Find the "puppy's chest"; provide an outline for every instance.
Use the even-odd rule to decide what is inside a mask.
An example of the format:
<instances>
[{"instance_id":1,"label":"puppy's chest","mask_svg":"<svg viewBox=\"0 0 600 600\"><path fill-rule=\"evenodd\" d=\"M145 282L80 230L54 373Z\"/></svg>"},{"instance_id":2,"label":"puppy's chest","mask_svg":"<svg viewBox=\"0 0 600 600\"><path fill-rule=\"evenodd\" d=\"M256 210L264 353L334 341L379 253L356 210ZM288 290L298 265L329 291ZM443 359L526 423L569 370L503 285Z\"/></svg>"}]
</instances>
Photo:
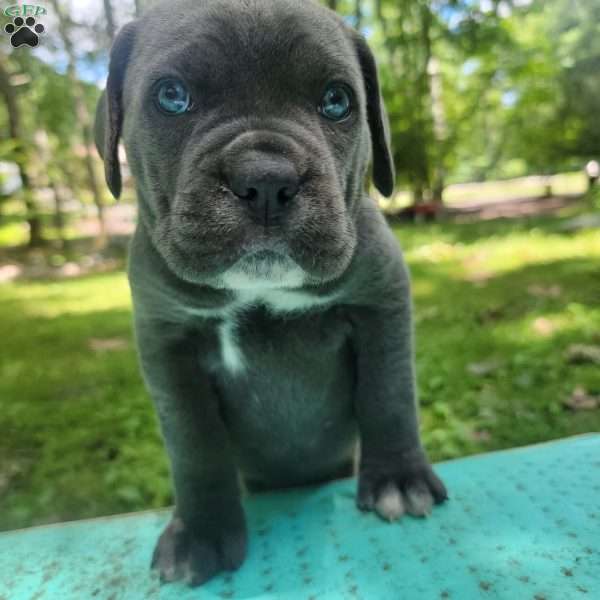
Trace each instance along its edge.
<instances>
[{"instance_id":1,"label":"puppy's chest","mask_svg":"<svg viewBox=\"0 0 600 600\"><path fill-rule=\"evenodd\" d=\"M293 369L297 372L310 367L316 356L324 352L330 354L341 347L348 338L350 328L342 309L333 306L330 298L320 298L292 292L283 293L278 291L263 298L251 298L246 301L242 295L238 304L224 315L217 328L219 343L220 362L223 371L230 377L242 377L250 372L286 372Z\"/></svg>"}]
</instances>

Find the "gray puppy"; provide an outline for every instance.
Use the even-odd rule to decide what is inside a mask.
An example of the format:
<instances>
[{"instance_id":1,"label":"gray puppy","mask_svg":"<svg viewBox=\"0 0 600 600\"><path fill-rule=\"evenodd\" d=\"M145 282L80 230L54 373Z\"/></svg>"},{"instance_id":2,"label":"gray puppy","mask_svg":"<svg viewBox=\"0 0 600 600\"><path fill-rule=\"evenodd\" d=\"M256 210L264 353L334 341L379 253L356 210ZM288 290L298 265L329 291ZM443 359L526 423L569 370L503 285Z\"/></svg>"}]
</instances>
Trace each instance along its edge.
<instances>
[{"instance_id":1,"label":"gray puppy","mask_svg":"<svg viewBox=\"0 0 600 600\"><path fill-rule=\"evenodd\" d=\"M375 62L364 40L331 11L309 0L189 0L161 6L123 28L112 49L107 87L98 107L96 139L112 194L121 194L117 143L123 139L139 197L140 220L130 248L129 276L133 295L137 344L144 378L157 409L172 468L176 500L174 517L158 541L152 562L165 580L183 579L196 586L222 570L237 569L246 555L247 533L239 488L258 490L312 484L351 474L357 442L360 437L357 505L393 521L405 512L421 516L446 498L446 489L431 469L419 439L415 393L409 275L397 242L373 201L364 193L364 178L372 155L374 183L383 194L391 195L394 178L387 119L381 100Z\"/></svg>"}]
</instances>

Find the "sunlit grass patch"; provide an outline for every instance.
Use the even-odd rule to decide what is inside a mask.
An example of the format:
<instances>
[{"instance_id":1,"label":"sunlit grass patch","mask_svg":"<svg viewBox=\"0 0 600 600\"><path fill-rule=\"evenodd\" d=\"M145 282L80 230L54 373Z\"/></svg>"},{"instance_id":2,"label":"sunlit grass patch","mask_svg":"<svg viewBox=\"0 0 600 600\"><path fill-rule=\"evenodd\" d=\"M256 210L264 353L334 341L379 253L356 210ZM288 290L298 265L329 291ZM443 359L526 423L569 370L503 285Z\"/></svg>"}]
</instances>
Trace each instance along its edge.
<instances>
[{"instance_id":1,"label":"sunlit grass patch","mask_svg":"<svg viewBox=\"0 0 600 600\"><path fill-rule=\"evenodd\" d=\"M84 277L79 279L62 280L58 281L54 280L11 284L4 291L0 290L0 300L19 304L20 309L29 317L52 317L71 314L83 314L120 309L129 310L131 305L129 288L125 275L121 272Z\"/></svg>"}]
</instances>

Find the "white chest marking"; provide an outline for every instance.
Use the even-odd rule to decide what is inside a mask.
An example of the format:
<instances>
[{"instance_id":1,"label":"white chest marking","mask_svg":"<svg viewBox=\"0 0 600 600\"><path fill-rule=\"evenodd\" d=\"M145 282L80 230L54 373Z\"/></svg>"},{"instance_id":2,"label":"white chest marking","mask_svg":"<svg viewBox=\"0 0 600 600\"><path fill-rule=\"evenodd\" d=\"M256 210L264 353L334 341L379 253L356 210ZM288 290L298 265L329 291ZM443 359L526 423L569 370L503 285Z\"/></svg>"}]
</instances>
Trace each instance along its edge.
<instances>
[{"instance_id":1,"label":"white chest marking","mask_svg":"<svg viewBox=\"0 0 600 600\"><path fill-rule=\"evenodd\" d=\"M221 357L226 370L231 376L242 375L246 368L246 361L237 336L238 315L248 308L258 305L264 305L274 314L306 311L316 306L329 304L335 299L335 295L321 297L297 290L275 289L267 289L265 290L239 290L236 295L236 301L225 310L221 316L225 319L219 327L219 333Z\"/></svg>"},{"instance_id":2,"label":"white chest marking","mask_svg":"<svg viewBox=\"0 0 600 600\"><path fill-rule=\"evenodd\" d=\"M242 374L246 368L245 358L237 337L238 315L245 309L263 303L273 314L305 311L313 307L330 303L334 300L334 296L321 297L313 296L305 292L290 290L272 290L252 291L247 290L238 292L236 302L227 309L223 315L224 320L219 327L220 350L223 363L228 373L233 376Z\"/></svg>"},{"instance_id":3,"label":"white chest marking","mask_svg":"<svg viewBox=\"0 0 600 600\"><path fill-rule=\"evenodd\" d=\"M245 360L238 343L236 332L237 323L234 317L226 319L219 327L219 335L221 351L221 357L226 369L230 374L235 375L242 373L245 369Z\"/></svg>"},{"instance_id":4,"label":"white chest marking","mask_svg":"<svg viewBox=\"0 0 600 600\"><path fill-rule=\"evenodd\" d=\"M305 273L299 266L289 259L272 262L262 262L243 259L220 278L217 287L230 290L235 294L235 300L224 308L194 310L194 314L202 318L221 318L222 322L218 329L221 358L226 371L232 376L241 375L246 370L247 364L239 342L238 325L244 311L254 306L263 305L273 314L305 311L314 307L332 303L338 295L320 296L311 294L301 289L305 281Z\"/></svg>"}]
</instances>

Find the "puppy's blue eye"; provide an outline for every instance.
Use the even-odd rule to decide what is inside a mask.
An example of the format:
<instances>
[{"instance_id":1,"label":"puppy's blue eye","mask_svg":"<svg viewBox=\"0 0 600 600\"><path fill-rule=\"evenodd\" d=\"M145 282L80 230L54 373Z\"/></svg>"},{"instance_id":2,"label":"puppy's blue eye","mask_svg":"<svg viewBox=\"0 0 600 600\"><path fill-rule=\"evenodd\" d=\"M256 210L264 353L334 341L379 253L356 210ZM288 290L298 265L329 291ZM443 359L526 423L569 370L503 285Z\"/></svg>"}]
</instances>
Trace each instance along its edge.
<instances>
[{"instance_id":1,"label":"puppy's blue eye","mask_svg":"<svg viewBox=\"0 0 600 600\"><path fill-rule=\"evenodd\" d=\"M174 79L165 79L158 84L156 95L156 100L159 107L162 111L170 115L178 115L184 113L190 108L191 102L191 98L188 90L182 82Z\"/></svg>"},{"instance_id":2,"label":"puppy's blue eye","mask_svg":"<svg viewBox=\"0 0 600 600\"><path fill-rule=\"evenodd\" d=\"M328 119L339 122L345 119L350 115L352 108L352 100L351 93L348 87L343 84L331 84L326 90L319 106L319 112Z\"/></svg>"}]
</instances>

